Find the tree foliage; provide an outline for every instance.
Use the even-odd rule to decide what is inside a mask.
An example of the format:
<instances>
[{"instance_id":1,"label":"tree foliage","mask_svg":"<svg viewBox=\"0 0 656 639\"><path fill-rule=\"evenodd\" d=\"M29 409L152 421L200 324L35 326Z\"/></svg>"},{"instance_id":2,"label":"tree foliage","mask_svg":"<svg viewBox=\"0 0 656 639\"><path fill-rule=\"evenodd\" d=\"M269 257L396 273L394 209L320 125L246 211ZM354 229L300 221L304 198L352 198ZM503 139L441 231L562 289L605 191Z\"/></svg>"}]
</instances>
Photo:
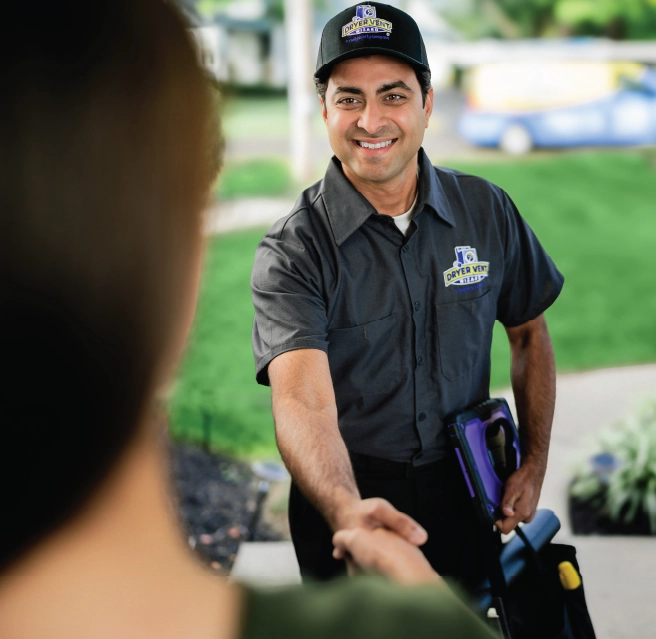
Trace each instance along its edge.
<instances>
[{"instance_id":1,"label":"tree foliage","mask_svg":"<svg viewBox=\"0 0 656 639\"><path fill-rule=\"evenodd\" d=\"M470 0L469 3L456 1L452 5L460 8L445 11L445 15L461 30L470 37L496 36L505 38L587 36L603 36L615 39L656 39L656 0ZM195 4L200 14L209 17L226 8L234 0L185 0L191 4ZM264 0L267 17L277 20L284 20L284 0ZM327 10L330 14L331 0L310 0L316 9Z\"/></svg>"},{"instance_id":2,"label":"tree foliage","mask_svg":"<svg viewBox=\"0 0 656 639\"><path fill-rule=\"evenodd\" d=\"M469 16L460 15L459 25L469 36L498 36L506 38L556 36L603 36L615 39L656 39L656 0L473 0L474 10Z\"/></svg>"},{"instance_id":3,"label":"tree foliage","mask_svg":"<svg viewBox=\"0 0 656 639\"><path fill-rule=\"evenodd\" d=\"M226 7L234 2L234 0L186 0L189 2L195 3L199 13L206 18L210 18L226 9ZM284 0L265 0L264 3L266 17L278 21L284 20Z\"/></svg>"}]
</instances>

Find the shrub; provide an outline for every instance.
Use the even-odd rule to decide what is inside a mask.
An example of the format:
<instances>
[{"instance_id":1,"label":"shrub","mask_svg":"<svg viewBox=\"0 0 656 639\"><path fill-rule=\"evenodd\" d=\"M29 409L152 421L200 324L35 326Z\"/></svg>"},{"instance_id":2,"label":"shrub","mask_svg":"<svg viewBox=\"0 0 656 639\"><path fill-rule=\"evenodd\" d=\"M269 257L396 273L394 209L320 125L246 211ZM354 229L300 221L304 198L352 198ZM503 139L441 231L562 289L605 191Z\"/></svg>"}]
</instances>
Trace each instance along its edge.
<instances>
[{"instance_id":1,"label":"shrub","mask_svg":"<svg viewBox=\"0 0 656 639\"><path fill-rule=\"evenodd\" d=\"M621 422L616 428L604 432L601 437L602 452L613 456L617 461L616 467L608 472L604 472L590 464L575 479L570 489L570 493L574 498L588 502L602 515L606 516L613 522L621 521L628 525L633 523L639 518L646 515L651 533L656 535L656 400L644 406L642 410Z\"/></svg>"}]
</instances>

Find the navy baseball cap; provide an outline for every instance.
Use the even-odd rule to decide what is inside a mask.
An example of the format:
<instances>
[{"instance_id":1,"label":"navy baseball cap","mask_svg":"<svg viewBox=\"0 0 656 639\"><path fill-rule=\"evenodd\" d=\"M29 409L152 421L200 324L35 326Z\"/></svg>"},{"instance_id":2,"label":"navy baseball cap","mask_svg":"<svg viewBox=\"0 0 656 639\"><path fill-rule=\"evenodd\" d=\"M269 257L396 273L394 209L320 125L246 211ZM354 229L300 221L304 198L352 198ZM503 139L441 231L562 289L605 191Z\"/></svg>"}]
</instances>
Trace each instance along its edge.
<instances>
[{"instance_id":1,"label":"navy baseball cap","mask_svg":"<svg viewBox=\"0 0 656 639\"><path fill-rule=\"evenodd\" d=\"M368 4L357 5L343 11L332 18L323 29L314 77L321 81L327 78L334 64L347 59L371 55L384 55L398 58L416 68L426 71L430 71L423 40L416 22L407 13L388 5L373 2Z\"/></svg>"}]
</instances>

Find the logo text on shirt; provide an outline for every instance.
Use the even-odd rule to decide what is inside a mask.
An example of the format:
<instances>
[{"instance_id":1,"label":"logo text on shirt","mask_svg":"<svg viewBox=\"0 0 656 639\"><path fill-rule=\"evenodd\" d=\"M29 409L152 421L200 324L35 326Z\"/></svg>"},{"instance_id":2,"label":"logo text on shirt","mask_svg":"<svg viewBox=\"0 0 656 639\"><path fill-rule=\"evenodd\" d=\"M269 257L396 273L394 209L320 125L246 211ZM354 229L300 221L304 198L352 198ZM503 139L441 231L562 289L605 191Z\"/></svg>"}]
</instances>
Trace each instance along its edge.
<instances>
[{"instance_id":1,"label":"logo text on shirt","mask_svg":"<svg viewBox=\"0 0 656 639\"><path fill-rule=\"evenodd\" d=\"M477 250L469 246L459 246L454 248L457 258L453 264L453 268L444 271L444 280L447 287L451 285L461 286L481 281L487 277L489 272L489 262L478 261Z\"/></svg>"}]
</instances>

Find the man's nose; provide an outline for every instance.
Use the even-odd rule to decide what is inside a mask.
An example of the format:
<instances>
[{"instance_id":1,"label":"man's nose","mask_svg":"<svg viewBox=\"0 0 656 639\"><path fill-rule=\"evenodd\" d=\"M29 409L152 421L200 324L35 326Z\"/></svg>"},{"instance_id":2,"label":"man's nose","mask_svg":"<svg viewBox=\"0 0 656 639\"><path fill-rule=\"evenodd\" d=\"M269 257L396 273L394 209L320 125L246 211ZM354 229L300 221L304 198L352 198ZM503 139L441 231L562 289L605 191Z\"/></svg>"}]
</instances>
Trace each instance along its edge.
<instances>
[{"instance_id":1,"label":"man's nose","mask_svg":"<svg viewBox=\"0 0 656 639\"><path fill-rule=\"evenodd\" d=\"M388 119L385 115L381 106L375 101L367 104L362 112L358 121L358 127L370 134L374 134L387 125Z\"/></svg>"}]
</instances>

